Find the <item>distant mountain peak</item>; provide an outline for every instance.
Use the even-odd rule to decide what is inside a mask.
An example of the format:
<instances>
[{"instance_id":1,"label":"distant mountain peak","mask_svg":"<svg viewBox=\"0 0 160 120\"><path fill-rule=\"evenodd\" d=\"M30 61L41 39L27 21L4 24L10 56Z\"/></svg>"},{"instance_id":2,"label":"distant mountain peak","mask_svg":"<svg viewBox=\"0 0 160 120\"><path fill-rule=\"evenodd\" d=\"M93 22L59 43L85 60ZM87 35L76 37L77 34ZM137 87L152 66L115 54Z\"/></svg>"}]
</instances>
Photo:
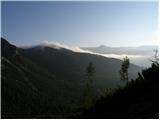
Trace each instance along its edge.
<instances>
[{"instance_id":1,"label":"distant mountain peak","mask_svg":"<svg viewBox=\"0 0 160 120\"><path fill-rule=\"evenodd\" d=\"M99 47L103 47L102 48L107 46L103 45L100 45Z\"/></svg>"}]
</instances>

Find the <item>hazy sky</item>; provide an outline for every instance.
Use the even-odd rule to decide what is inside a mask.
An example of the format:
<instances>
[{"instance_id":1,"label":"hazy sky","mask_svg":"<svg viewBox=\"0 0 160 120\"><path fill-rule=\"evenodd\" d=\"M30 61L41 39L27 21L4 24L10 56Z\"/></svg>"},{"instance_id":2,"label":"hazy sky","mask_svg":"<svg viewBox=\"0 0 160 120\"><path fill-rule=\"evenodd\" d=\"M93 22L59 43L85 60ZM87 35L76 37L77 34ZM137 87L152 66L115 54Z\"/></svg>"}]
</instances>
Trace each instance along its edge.
<instances>
[{"instance_id":1,"label":"hazy sky","mask_svg":"<svg viewBox=\"0 0 160 120\"><path fill-rule=\"evenodd\" d=\"M158 2L35 2L31 1L29 2L2 2L2 36L12 43L18 45L27 45L38 44L44 40L58 42L69 45L74 46L96 46L100 45L115 46L129 46L150 45L157 44L157 40L158 18Z\"/></svg>"}]
</instances>

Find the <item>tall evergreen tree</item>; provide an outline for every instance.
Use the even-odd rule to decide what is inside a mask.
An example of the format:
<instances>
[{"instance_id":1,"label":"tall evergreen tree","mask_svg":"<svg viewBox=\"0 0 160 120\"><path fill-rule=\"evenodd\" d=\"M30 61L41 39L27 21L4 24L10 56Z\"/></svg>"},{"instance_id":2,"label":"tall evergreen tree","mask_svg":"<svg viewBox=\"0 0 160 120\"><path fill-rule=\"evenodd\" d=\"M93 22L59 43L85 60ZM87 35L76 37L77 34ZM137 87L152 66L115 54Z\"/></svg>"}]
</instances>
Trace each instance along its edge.
<instances>
[{"instance_id":1,"label":"tall evergreen tree","mask_svg":"<svg viewBox=\"0 0 160 120\"><path fill-rule=\"evenodd\" d=\"M93 82L93 76L95 72L95 69L92 62L90 62L87 67L86 70L86 74L88 81L88 82L92 84Z\"/></svg>"},{"instance_id":2,"label":"tall evergreen tree","mask_svg":"<svg viewBox=\"0 0 160 120\"><path fill-rule=\"evenodd\" d=\"M95 71L95 67L94 69L93 63L90 62L87 67L86 70L86 75L87 79L86 80L86 84L84 92L84 106L87 108L91 105L93 97L93 78Z\"/></svg>"},{"instance_id":3,"label":"tall evergreen tree","mask_svg":"<svg viewBox=\"0 0 160 120\"><path fill-rule=\"evenodd\" d=\"M128 83L128 70L130 63L130 61L128 57L127 56L125 57L124 58L122 62L121 69L119 72L120 72L120 76L122 81L127 81L127 85Z\"/></svg>"},{"instance_id":4,"label":"tall evergreen tree","mask_svg":"<svg viewBox=\"0 0 160 120\"><path fill-rule=\"evenodd\" d=\"M154 60L152 60L152 64L159 65L159 56L157 48L155 51L154 49L155 54L154 55Z\"/></svg>"}]
</instances>

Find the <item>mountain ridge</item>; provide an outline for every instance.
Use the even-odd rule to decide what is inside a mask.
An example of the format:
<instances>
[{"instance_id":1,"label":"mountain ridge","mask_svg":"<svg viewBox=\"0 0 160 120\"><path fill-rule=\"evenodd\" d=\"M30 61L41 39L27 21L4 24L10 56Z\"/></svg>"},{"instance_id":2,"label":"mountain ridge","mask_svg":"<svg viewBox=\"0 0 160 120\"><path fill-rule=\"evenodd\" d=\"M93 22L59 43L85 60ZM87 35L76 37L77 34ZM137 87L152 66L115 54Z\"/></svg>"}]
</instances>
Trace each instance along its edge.
<instances>
[{"instance_id":1,"label":"mountain ridge","mask_svg":"<svg viewBox=\"0 0 160 120\"><path fill-rule=\"evenodd\" d=\"M140 46L134 47L111 47L103 45L101 45L97 47L81 47L81 49L88 50L92 52L94 52L104 54L130 54L128 55L133 54L131 55L135 54L134 55L140 54L144 55L142 54L147 54L148 52L150 53L154 51L152 50L158 49L158 46L154 45L149 46L149 45Z\"/></svg>"},{"instance_id":2,"label":"mountain ridge","mask_svg":"<svg viewBox=\"0 0 160 120\"><path fill-rule=\"evenodd\" d=\"M105 88L110 87L115 87L120 84L118 71L119 71L121 64L121 60L95 55L87 53L78 53L65 49L55 49L48 47L42 48L38 46L33 48L23 49L10 44L2 39L1 38L2 50L2 82L1 80L2 88L2 118L38 118L38 116L45 116L52 113L52 118L66 118L76 106L82 102L85 83L86 78L85 76L86 68L89 62L92 62L95 68L96 72L94 78L93 84L95 92L98 96L102 93ZM129 71L130 78L134 78L141 69L140 67L131 64Z\"/></svg>"}]
</instances>

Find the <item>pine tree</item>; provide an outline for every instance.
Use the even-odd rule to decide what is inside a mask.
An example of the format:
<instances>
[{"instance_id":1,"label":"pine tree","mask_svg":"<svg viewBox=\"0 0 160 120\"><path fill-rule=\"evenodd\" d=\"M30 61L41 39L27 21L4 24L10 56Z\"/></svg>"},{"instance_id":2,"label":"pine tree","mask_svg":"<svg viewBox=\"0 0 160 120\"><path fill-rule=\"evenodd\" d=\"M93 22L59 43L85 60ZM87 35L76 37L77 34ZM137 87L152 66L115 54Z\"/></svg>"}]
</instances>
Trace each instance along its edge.
<instances>
[{"instance_id":1,"label":"pine tree","mask_svg":"<svg viewBox=\"0 0 160 120\"><path fill-rule=\"evenodd\" d=\"M154 60L150 60L152 61L152 64L155 64L157 67L159 64L159 59L158 50L157 49L153 51L155 52L154 56Z\"/></svg>"},{"instance_id":2,"label":"pine tree","mask_svg":"<svg viewBox=\"0 0 160 120\"><path fill-rule=\"evenodd\" d=\"M90 62L87 67L86 70L86 75L87 79L86 80L86 84L84 92L84 105L87 109L92 103L93 97L93 78L95 71L95 67L94 69L93 63Z\"/></svg>"},{"instance_id":3,"label":"pine tree","mask_svg":"<svg viewBox=\"0 0 160 120\"><path fill-rule=\"evenodd\" d=\"M120 72L120 76L122 81L126 81L128 85L128 67L129 69L130 62L129 58L126 56L123 60L122 62L121 69L119 72Z\"/></svg>"}]
</instances>

